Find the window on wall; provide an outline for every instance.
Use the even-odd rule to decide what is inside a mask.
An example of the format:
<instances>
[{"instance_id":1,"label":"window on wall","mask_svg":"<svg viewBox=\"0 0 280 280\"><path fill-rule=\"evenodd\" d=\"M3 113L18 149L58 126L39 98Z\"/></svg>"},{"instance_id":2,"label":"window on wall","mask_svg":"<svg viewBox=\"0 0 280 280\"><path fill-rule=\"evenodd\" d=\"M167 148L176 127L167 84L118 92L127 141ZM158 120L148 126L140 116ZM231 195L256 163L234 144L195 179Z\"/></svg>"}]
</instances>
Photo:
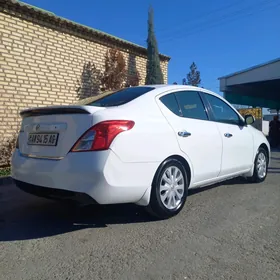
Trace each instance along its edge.
<instances>
[{"instance_id":1,"label":"window on wall","mask_svg":"<svg viewBox=\"0 0 280 280\"><path fill-rule=\"evenodd\" d=\"M200 97L198 92L194 91L181 91L175 93L176 98L181 109L183 117L187 118L204 120L208 120L208 117L203 103Z\"/></svg>"},{"instance_id":2,"label":"window on wall","mask_svg":"<svg viewBox=\"0 0 280 280\"><path fill-rule=\"evenodd\" d=\"M177 101L174 94L168 94L166 95L161 97L160 100L170 111L179 116L181 116L182 115Z\"/></svg>"},{"instance_id":3,"label":"window on wall","mask_svg":"<svg viewBox=\"0 0 280 280\"><path fill-rule=\"evenodd\" d=\"M239 125L241 120L238 114L227 104L224 101L217 97L213 95L208 94L204 94L210 104L213 114L215 121L225 123Z\"/></svg>"}]
</instances>

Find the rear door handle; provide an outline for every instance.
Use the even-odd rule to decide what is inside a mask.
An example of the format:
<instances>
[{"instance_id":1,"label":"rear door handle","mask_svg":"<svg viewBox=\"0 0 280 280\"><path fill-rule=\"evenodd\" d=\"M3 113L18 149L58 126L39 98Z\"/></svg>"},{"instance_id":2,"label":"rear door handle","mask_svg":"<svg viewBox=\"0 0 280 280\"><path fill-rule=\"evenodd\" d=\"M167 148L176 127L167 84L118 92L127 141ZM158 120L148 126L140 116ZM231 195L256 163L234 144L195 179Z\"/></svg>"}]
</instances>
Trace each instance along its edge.
<instances>
[{"instance_id":1,"label":"rear door handle","mask_svg":"<svg viewBox=\"0 0 280 280\"><path fill-rule=\"evenodd\" d=\"M225 133L224 136L228 138L232 137L233 135L229 133Z\"/></svg>"},{"instance_id":2,"label":"rear door handle","mask_svg":"<svg viewBox=\"0 0 280 280\"><path fill-rule=\"evenodd\" d=\"M179 130L178 135L182 137L187 137L191 136L191 133L190 133L186 131L180 131Z\"/></svg>"}]
</instances>

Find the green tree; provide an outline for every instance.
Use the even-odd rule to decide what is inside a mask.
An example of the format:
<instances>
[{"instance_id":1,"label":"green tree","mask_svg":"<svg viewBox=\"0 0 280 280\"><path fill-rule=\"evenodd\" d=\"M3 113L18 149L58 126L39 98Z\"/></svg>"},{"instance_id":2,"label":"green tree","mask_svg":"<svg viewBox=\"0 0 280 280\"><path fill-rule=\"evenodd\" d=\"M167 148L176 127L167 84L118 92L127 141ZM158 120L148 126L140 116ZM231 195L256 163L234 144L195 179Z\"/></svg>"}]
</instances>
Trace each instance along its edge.
<instances>
[{"instance_id":1,"label":"green tree","mask_svg":"<svg viewBox=\"0 0 280 280\"><path fill-rule=\"evenodd\" d=\"M201 72L197 70L197 67L195 63L193 62L190 67L190 71L187 75L187 84L190 85L195 86L199 86L201 82L200 73Z\"/></svg>"},{"instance_id":2,"label":"green tree","mask_svg":"<svg viewBox=\"0 0 280 280\"><path fill-rule=\"evenodd\" d=\"M157 43L154 30L154 16L153 9L150 7L148 15L148 30L147 47L148 57L147 55L146 77L145 84L163 84L164 82L162 71L160 65L160 61Z\"/></svg>"}]
</instances>

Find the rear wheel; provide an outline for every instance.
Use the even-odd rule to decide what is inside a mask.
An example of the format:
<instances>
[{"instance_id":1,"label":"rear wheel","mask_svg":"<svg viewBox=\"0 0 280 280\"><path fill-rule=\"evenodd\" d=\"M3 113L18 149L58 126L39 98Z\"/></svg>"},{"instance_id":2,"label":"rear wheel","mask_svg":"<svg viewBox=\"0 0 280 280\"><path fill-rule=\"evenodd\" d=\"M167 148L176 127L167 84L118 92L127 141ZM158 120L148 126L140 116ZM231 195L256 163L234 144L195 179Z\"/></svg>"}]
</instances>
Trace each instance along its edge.
<instances>
[{"instance_id":1,"label":"rear wheel","mask_svg":"<svg viewBox=\"0 0 280 280\"><path fill-rule=\"evenodd\" d=\"M259 148L259 149L256 156L254 164L254 172L252 177L248 178L252 183L258 183L262 182L266 179L267 175L268 165L268 155L266 150L262 148Z\"/></svg>"},{"instance_id":2,"label":"rear wheel","mask_svg":"<svg viewBox=\"0 0 280 280\"><path fill-rule=\"evenodd\" d=\"M164 162L156 173L152 187L150 203L148 207L148 210L150 213L158 218L163 219L169 218L176 215L180 212L184 205L187 197L188 187L188 180L186 171L184 167L181 162L175 159L169 159Z\"/></svg>"}]
</instances>

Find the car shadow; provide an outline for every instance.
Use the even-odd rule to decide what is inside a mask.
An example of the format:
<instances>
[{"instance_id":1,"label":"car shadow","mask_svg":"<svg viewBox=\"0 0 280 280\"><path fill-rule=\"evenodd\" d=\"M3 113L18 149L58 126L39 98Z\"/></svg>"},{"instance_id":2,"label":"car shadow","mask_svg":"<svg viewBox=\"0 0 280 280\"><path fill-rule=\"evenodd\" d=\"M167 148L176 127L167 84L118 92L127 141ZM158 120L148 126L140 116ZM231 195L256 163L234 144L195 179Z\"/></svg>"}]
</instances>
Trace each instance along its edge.
<instances>
[{"instance_id":1,"label":"car shadow","mask_svg":"<svg viewBox=\"0 0 280 280\"><path fill-rule=\"evenodd\" d=\"M279 161L280 161L280 156L279 158L277 157L270 157L270 160Z\"/></svg>"},{"instance_id":2,"label":"car shadow","mask_svg":"<svg viewBox=\"0 0 280 280\"><path fill-rule=\"evenodd\" d=\"M79 206L62 205L58 202L54 202L42 199L41 199L41 205L37 205L33 207L27 206L22 209L17 209L13 210L6 215L0 215L0 241L9 241L35 239L52 236L88 228L105 228L111 224L123 224L149 222L154 221L140 206L134 205L109 205L103 206L99 205ZM34 211L30 211L32 207Z\"/></svg>"},{"instance_id":3,"label":"car shadow","mask_svg":"<svg viewBox=\"0 0 280 280\"><path fill-rule=\"evenodd\" d=\"M189 196L197 194L205 191L210 190L214 188L232 185L247 184L251 182L247 181L244 177L239 177L237 178L236 178L225 181L207 186L199 188L194 188L189 190L188 195Z\"/></svg>"},{"instance_id":4,"label":"car shadow","mask_svg":"<svg viewBox=\"0 0 280 280\"><path fill-rule=\"evenodd\" d=\"M279 174L280 172L280 168L276 167L269 167L268 169L268 173L275 174Z\"/></svg>"},{"instance_id":5,"label":"car shadow","mask_svg":"<svg viewBox=\"0 0 280 280\"><path fill-rule=\"evenodd\" d=\"M108 205L104 206L98 205L92 205L81 207L61 203L39 198L25 194L11 185L12 193L9 198L5 199L5 192L0 192L0 241L11 241L35 239L52 236L89 228L105 228L111 225L116 224L148 223L157 221L146 212L144 208L133 204ZM190 196L218 187L229 185L244 184L244 178L238 178L229 181L201 188L193 189L189 190L189 196ZM13 198L23 196L18 202L13 200Z\"/></svg>"}]
</instances>

